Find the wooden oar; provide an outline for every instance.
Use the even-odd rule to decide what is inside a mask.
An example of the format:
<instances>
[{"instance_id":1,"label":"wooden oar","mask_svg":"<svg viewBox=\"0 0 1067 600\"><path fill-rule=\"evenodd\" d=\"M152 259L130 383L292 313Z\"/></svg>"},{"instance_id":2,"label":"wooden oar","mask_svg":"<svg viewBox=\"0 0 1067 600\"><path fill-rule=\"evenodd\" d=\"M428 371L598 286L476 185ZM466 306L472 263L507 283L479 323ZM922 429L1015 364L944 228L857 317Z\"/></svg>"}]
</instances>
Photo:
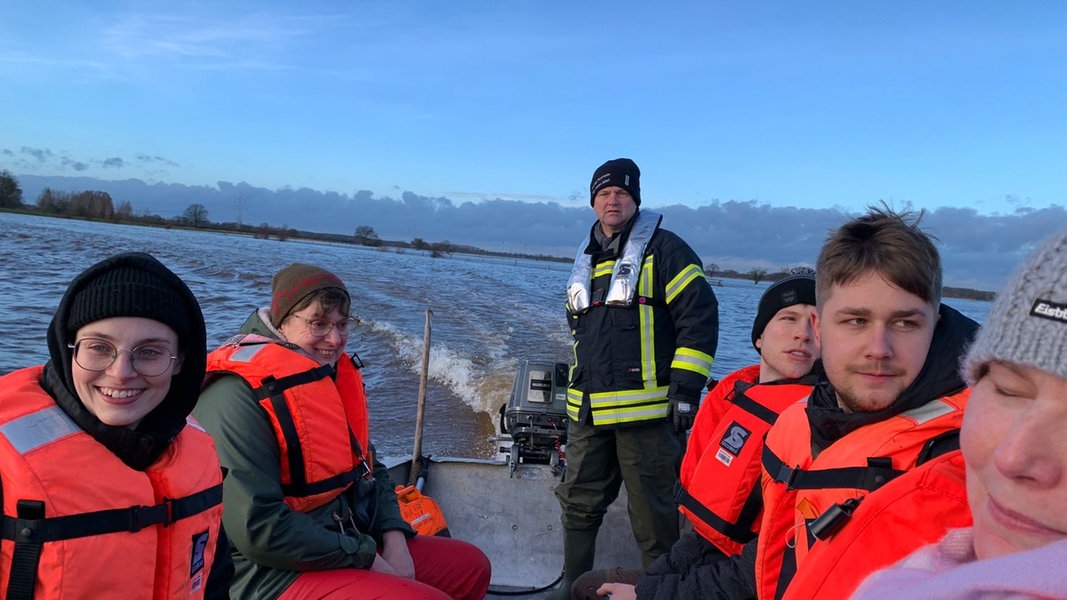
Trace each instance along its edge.
<instances>
[{"instance_id":1,"label":"wooden oar","mask_svg":"<svg viewBox=\"0 0 1067 600\"><path fill-rule=\"evenodd\" d=\"M422 452L423 422L430 352L431 324L432 311L426 308L425 315L425 321L422 363L420 375L420 386L418 394L415 439L408 485L415 485L422 467L420 460Z\"/></svg>"}]
</instances>

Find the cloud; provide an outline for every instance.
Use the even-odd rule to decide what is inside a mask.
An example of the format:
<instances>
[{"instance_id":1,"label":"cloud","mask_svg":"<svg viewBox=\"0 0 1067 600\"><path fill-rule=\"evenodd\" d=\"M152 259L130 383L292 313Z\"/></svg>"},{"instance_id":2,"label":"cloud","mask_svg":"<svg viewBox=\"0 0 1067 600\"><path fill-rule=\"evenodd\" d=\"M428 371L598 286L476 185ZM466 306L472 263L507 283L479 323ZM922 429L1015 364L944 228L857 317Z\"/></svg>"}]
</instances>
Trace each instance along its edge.
<instances>
[{"instance_id":1,"label":"cloud","mask_svg":"<svg viewBox=\"0 0 1067 600\"><path fill-rule=\"evenodd\" d=\"M447 241L486 249L572 257L595 219L584 196L580 206L564 206L556 202L528 202L502 198L458 202L455 198L423 196L406 190L392 198L363 190L351 195L300 188L267 189L244 183L218 182L216 186L193 186L125 180L17 175L26 198L36 198L43 187L67 191L99 190L108 192L116 202L129 201L137 213L147 211L166 217L179 216L191 203L205 204L213 221L257 224L350 235L360 226L372 226L382 239L410 241L417 237L430 242ZM663 226L685 239L704 262L743 271L759 266L771 270L799 265L813 266L826 235L856 214L837 207L819 209L773 206L753 200L715 200L698 207L679 205L643 206L664 215ZM982 215L972 208L939 208L926 214L920 226L938 239L947 285L996 291L1035 243L1067 224L1067 209L1059 204L1046 207L1019 209L1007 215ZM138 155L136 161L167 164L166 158Z\"/></svg>"},{"instance_id":2,"label":"cloud","mask_svg":"<svg viewBox=\"0 0 1067 600\"><path fill-rule=\"evenodd\" d=\"M50 160L53 156L51 151L47 149L34 148L23 146L20 153L28 155L34 158L40 163L44 163Z\"/></svg>"},{"instance_id":3,"label":"cloud","mask_svg":"<svg viewBox=\"0 0 1067 600\"><path fill-rule=\"evenodd\" d=\"M125 164L122 158L116 157L112 157L102 161L101 166L106 169L109 168L122 168Z\"/></svg>"}]
</instances>

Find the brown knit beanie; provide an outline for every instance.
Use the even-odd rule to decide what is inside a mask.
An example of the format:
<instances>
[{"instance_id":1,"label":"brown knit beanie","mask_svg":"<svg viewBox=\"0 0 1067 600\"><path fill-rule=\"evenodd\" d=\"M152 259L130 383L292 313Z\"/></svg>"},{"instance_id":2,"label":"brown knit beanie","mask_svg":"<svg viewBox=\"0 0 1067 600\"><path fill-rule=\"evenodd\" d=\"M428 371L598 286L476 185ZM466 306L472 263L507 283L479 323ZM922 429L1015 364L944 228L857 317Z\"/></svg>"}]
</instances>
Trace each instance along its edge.
<instances>
[{"instance_id":1,"label":"brown knit beanie","mask_svg":"<svg viewBox=\"0 0 1067 600\"><path fill-rule=\"evenodd\" d=\"M350 296L343 282L334 274L317 266L299 263L295 263L284 268L276 273L272 282L272 301L270 309L270 317L272 325L277 329L297 304L309 295L317 291L328 288L334 288L343 292L346 297Z\"/></svg>"},{"instance_id":2,"label":"brown knit beanie","mask_svg":"<svg viewBox=\"0 0 1067 600\"><path fill-rule=\"evenodd\" d=\"M999 293L989 314L962 364L962 374L969 385L973 386L984 374L987 363L997 360L1033 367L1067 380L1067 229L1038 246L1012 275L1006 287Z\"/></svg>"}]
</instances>

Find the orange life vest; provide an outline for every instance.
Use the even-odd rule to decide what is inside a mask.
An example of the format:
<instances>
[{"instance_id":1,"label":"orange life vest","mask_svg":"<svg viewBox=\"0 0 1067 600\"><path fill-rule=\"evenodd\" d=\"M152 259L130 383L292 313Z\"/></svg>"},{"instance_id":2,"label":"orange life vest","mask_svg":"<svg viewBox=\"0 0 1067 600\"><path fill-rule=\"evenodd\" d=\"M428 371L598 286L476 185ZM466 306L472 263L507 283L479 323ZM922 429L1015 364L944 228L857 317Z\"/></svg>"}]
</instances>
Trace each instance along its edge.
<instances>
[{"instance_id":1,"label":"orange life vest","mask_svg":"<svg viewBox=\"0 0 1067 600\"><path fill-rule=\"evenodd\" d=\"M211 437L190 421L153 465L142 472L132 469L74 423L39 385L42 366L17 371L0 379L0 468L3 500L2 539L0 546L0 593L6 598L69 599L110 598L150 598L155 600L204 597L221 523L222 475Z\"/></svg>"},{"instance_id":2,"label":"orange life vest","mask_svg":"<svg viewBox=\"0 0 1067 600\"><path fill-rule=\"evenodd\" d=\"M784 600L847 600L866 577L877 570L894 564L921 547L938 541L951 529L972 526L972 519L966 497L965 468L962 454L957 450L929 461L867 496L853 514L847 526L829 543L815 544L786 590Z\"/></svg>"},{"instance_id":3,"label":"orange life vest","mask_svg":"<svg viewBox=\"0 0 1067 600\"><path fill-rule=\"evenodd\" d=\"M440 534L446 537L450 537L444 515L438 504L432 498L423 495L419 489L414 485L403 486L398 484L395 489L401 516L413 529L422 535L436 535Z\"/></svg>"},{"instance_id":4,"label":"orange life vest","mask_svg":"<svg viewBox=\"0 0 1067 600\"><path fill-rule=\"evenodd\" d=\"M680 473L680 487L676 495L680 510L691 522L697 532L728 555L738 554L745 543L757 536L764 503L760 489L761 457L764 436L785 408L807 398L813 386L794 383L758 384L759 365L753 365L731 373L708 393L702 403L692 430Z\"/></svg>"},{"instance_id":5,"label":"orange life vest","mask_svg":"<svg viewBox=\"0 0 1067 600\"><path fill-rule=\"evenodd\" d=\"M864 426L839 439L813 458L809 423L803 405L788 408L768 434L763 453L762 485L765 508L756 558L757 593L759 599L781 598L787 585L816 539L826 539L845 523L857 503L869 493L915 467L928 443L946 433L959 429L970 389L943 397L885 420Z\"/></svg>"},{"instance_id":6,"label":"orange life vest","mask_svg":"<svg viewBox=\"0 0 1067 600\"><path fill-rule=\"evenodd\" d=\"M256 399L269 417L280 449L280 471L284 501L294 510L305 512L326 504L342 493L355 481L372 476L371 457L362 450L368 447L369 425L364 387L361 375L350 357L344 353L336 364L336 382L332 377L335 368L329 365L320 366L317 361L280 343L253 335L245 340L232 341L207 355L207 369L209 379L225 373L241 376L251 387Z\"/></svg>"}]
</instances>

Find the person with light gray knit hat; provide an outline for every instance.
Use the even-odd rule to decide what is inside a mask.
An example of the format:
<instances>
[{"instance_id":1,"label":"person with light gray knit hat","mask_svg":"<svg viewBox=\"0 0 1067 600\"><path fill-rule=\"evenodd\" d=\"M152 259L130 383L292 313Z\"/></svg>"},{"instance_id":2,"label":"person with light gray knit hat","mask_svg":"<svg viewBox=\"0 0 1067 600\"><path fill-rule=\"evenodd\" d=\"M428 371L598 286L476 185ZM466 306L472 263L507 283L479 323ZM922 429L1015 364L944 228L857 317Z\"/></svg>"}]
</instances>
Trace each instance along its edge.
<instances>
[{"instance_id":1,"label":"person with light gray knit hat","mask_svg":"<svg viewBox=\"0 0 1067 600\"><path fill-rule=\"evenodd\" d=\"M1031 366L1067 379L1067 229L1059 235L1050 238L1032 252L1025 264L1014 273L1008 285L999 295L983 327L965 358L962 372L971 386L987 372L989 361L1000 360Z\"/></svg>"},{"instance_id":2,"label":"person with light gray knit hat","mask_svg":"<svg viewBox=\"0 0 1067 600\"><path fill-rule=\"evenodd\" d=\"M947 462L925 474L924 482L934 481L939 490L951 489L946 482L966 480L966 503L973 519L973 527L950 530L939 543L922 548L893 567L875 573L864 582L853 600L924 599L956 599L986 597L1067 598L1067 580L1061 572L1067 557L1067 435L1067 303L1067 228L1038 246L1014 274L996 300L987 319L962 364L962 374L973 388L959 438L963 464L950 473ZM892 484L909 484L903 476Z\"/></svg>"}]
</instances>

